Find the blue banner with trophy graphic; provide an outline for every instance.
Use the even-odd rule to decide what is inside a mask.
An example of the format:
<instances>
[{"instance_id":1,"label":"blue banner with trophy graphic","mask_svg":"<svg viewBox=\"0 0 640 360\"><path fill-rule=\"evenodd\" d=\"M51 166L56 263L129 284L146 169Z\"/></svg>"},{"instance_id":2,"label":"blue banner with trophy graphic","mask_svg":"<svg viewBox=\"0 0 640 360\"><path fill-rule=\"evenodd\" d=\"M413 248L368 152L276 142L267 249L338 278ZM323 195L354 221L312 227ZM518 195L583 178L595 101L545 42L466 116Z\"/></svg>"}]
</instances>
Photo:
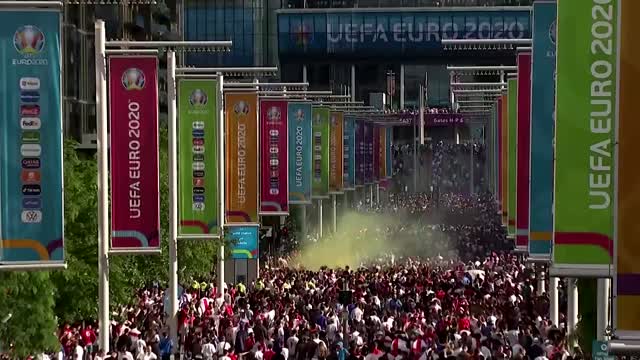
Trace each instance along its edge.
<instances>
[{"instance_id":1,"label":"blue banner with trophy graphic","mask_svg":"<svg viewBox=\"0 0 640 360\"><path fill-rule=\"evenodd\" d=\"M54 10L1 9L0 14L0 145L1 152L0 161L0 264L60 264L64 261L63 240L63 193L61 97L61 12Z\"/></svg>"},{"instance_id":2,"label":"blue banner with trophy graphic","mask_svg":"<svg viewBox=\"0 0 640 360\"><path fill-rule=\"evenodd\" d=\"M528 248L530 257L540 260L550 260L552 248L553 214L553 182L554 162L553 153L555 97L556 8L556 1L537 1L533 7L533 26L534 30L532 54L531 117L530 169L529 196L530 200L529 223L529 239Z\"/></svg>"},{"instance_id":3,"label":"blue banner with trophy graphic","mask_svg":"<svg viewBox=\"0 0 640 360\"><path fill-rule=\"evenodd\" d=\"M343 178L344 186L344 190L355 190L356 180L356 124L355 117L346 115L344 118L344 131L343 135L344 139L344 144L343 148L344 154L344 173Z\"/></svg>"},{"instance_id":4,"label":"blue banner with trophy graphic","mask_svg":"<svg viewBox=\"0 0 640 360\"><path fill-rule=\"evenodd\" d=\"M311 102L292 101L288 102L289 150L289 204L311 204L312 186L312 126L311 122L312 106Z\"/></svg>"}]
</instances>

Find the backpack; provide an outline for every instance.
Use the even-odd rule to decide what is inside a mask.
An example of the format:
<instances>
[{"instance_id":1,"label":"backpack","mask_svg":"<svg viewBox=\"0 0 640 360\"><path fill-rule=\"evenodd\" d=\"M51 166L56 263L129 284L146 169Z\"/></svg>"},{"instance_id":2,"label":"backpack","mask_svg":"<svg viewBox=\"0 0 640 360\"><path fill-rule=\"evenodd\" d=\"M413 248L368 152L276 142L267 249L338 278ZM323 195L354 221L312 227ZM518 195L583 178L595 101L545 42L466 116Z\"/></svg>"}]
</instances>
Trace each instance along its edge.
<instances>
[{"instance_id":1,"label":"backpack","mask_svg":"<svg viewBox=\"0 0 640 360\"><path fill-rule=\"evenodd\" d=\"M324 342L320 342L318 345L317 350L318 358L321 359L325 359L329 357L329 351L325 343Z\"/></svg>"}]
</instances>

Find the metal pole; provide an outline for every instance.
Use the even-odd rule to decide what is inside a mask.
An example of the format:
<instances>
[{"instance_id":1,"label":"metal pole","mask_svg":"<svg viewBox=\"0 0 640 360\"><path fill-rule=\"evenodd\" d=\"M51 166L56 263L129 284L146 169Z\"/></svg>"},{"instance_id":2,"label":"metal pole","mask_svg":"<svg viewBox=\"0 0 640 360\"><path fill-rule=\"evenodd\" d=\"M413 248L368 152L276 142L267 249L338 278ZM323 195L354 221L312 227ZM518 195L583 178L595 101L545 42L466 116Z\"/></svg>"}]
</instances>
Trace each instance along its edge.
<instances>
[{"instance_id":1,"label":"metal pole","mask_svg":"<svg viewBox=\"0 0 640 360\"><path fill-rule=\"evenodd\" d=\"M474 151L473 142L471 142L470 153L470 193L472 196L475 192L474 179Z\"/></svg>"},{"instance_id":2,"label":"metal pole","mask_svg":"<svg viewBox=\"0 0 640 360\"><path fill-rule=\"evenodd\" d=\"M351 101L356 101L356 71L355 64L352 64L351 67L351 95Z\"/></svg>"},{"instance_id":3,"label":"metal pole","mask_svg":"<svg viewBox=\"0 0 640 360\"><path fill-rule=\"evenodd\" d=\"M381 203L380 198L380 184L378 183L376 183L376 203L379 204Z\"/></svg>"},{"instance_id":4,"label":"metal pole","mask_svg":"<svg viewBox=\"0 0 640 360\"><path fill-rule=\"evenodd\" d=\"M333 206L332 213L332 217L333 232L334 234L337 233L337 196L336 194L332 194L332 208Z\"/></svg>"},{"instance_id":5,"label":"metal pole","mask_svg":"<svg viewBox=\"0 0 640 360\"><path fill-rule=\"evenodd\" d=\"M304 83L307 83L308 81L307 66L305 63L302 68L302 78Z\"/></svg>"},{"instance_id":6,"label":"metal pole","mask_svg":"<svg viewBox=\"0 0 640 360\"><path fill-rule=\"evenodd\" d=\"M412 127L413 131L413 136L412 140L413 148L413 189L414 193L417 193L417 152L416 131L416 124L414 123Z\"/></svg>"},{"instance_id":7,"label":"metal pole","mask_svg":"<svg viewBox=\"0 0 640 360\"><path fill-rule=\"evenodd\" d=\"M307 235L307 222L306 205L302 204L304 205L300 205L301 207L301 215L302 219L301 226L301 232L303 241L306 239Z\"/></svg>"},{"instance_id":8,"label":"metal pole","mask_svg":"<svg viewBox=\"0 0 640 360\"><path fill-rule=\"evenodd\" d=\"M545 290L545 283L546 277L545 279L546 272L545 272L543 267L539 266L538 276L537 293L539 296L543 295L543 294Z\"/></svg>"},{"instance_id":9,"label":"metal pole","mask_svg":"<svg viewBox=\"0 0 640 360\"><path fill-rule=\"evenodd\" d=\"M169 261L169 326L170 338L174 345L178 344L178 325L177 321L178 303L178 261L177 257L178 199L177 191L178 187L177 180L178 173L177 166L177 115L176 92L176 78L175 74L176 64L175 52L172 50L167 50L167 86L168 108L168 132L169 152L168 156L169 166L169 237L168 241Z\"/></svg>"},{"instance_id":10,"label":"metal pole","mask_svg":"<svg viewBox=\"0 0 640 360\"><path fill-rule=\"evenodd\" d=\"M404 64L400 64L400 97L399 101L401 110L405 108L405 69Z\"/></svg>"},{"instance_id":11,"label":"metal pole","mask_svg":"<svg viewBox=\"0 0 640 360\"><path fill-rule=\"evenodd\" d=\"M110 348L109 337L110 333L109 308L109 262L108 258L109 246L109 188L108 173L109 169L108 156L108 127L106 61L105 42L106 44L105 26L104 21L98 19L95 23L95 57L96 79L96 113L98 141L97 140L98 163L98 244L99 300L99 342L102 349L108 352Z\"/></svg>"},{"instance_id":12,"label":"metal pole","mask_svg":"<svg viewBox=\"0 0 640 360\"><path fill-rule=\"evenodd\" d=\"M225 189L225 133L226 129L225 124L225 111L223 91L224 83L224 76L220 74L218 77L218 103L220 104L219 109L219 126L218 130L219 136L218 142L219 144L219 189ZM224 239L226 214L225 197L225 191L220 191L220 208L219 212L220 216L221 236L222 242L219 250L217 270L218 271L217 286L220 296L224 296L225 274L224 268L225 262L224 253L225 255Z\"/></svg>"},{"instance_id":13,"label":"metal pole","mask_svg":"<svg viewBox=\"0 0 640 360\"><path fill-rule=\"evenodd\" d=\"M576 326L578 322L578 297L577 278L568 278L567 281L568 301L567 308L568 306L567 315L567 334L573 334L576 330ZM570 352L573 348L574 344L569 344Z\"/></svg>"},{"instance_id":14,"label":"metal pole","mask_svg":"<svg viewBox=\"0 0 640 360\"><path fill-rule=\"evenodd\" d=\"M550 277L549 282L549 290L550 308L549 313L550 311L549 318L553 325L559 326L559 296L558 292L559 278L557 277Z\"/></svg>"},{"instance_id":15,"label":"metal pole","mask_svg":"<svg viewBox=\"0 0 640 360\"><path fill-rule=\"evenodd\" d=\"M323 236L323 203L322 199L318 199L318 227L319 231L318 232L320 240Z\"/></svg>"},{"instance_id":16,"label":"metal pole","mask_svg":"<svg viewBox=\"0 0 640 360\"><path fill-rule=\"evenodd\" d=\"M419 98L420 96L419 103L419 125L420 127L419 131L420 145L424 145L425 138L424 129L424 123L425 101L425 97L426 89L421 85L420 84Z\"/></svg>"},{"instance_id":17,"label":"metal pole","mask_svg":"<svg viewBox=\"0 0 640 360\"><path fill-rule=\"evenodd\" d=\"M370 202L370 206L373 210L374 206L373 197L373 184L370 184L369 188L370 190L369 198Z\"/></svg>"},{"instance_id":18,"label":"metal pole","mask_svg":"<svg viewBox=\"0 0 640 360\"><path fill-rule=\"evenodd\" d=\"M601 341L607 340L607 329L609 325L610 290L611 280L608 278L597 279L597 326L597 339Z\"/></svg>"}]
</instances>

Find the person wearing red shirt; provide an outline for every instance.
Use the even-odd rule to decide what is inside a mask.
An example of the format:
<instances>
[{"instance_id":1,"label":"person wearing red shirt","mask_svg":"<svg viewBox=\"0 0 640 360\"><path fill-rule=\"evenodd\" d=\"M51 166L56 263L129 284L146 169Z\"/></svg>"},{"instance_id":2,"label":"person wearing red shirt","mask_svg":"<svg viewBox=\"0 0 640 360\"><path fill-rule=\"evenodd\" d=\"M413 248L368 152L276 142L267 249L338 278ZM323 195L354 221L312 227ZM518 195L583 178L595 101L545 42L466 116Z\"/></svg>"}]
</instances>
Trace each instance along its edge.
<instances>
[{"instance_id":1,"label":"person wearing red shirt","mask_svg":"<svg viewBox=\"0 0 640 360\"><path fill-rule=\"evenodd\" d=\"M87 325L83 331L82 329L81 336L85 349L86 352L91 353L93 350L93 345L95 342L97 338L94 330L93 330L91 325Z\"/></svg>"},{"instance_id":2,"label":"person wearing red shirt","mask_svg":"<svg viewBox=\"0 0 640 360\"><path fill-rule=\"evenodd\" d=\"M273 350L273 346L270 342L269 344L268 342L266 351L264 352L263 359L266 360L273 360L271 359L275 356L275 352Z\"/></svg>"}]
</instances>

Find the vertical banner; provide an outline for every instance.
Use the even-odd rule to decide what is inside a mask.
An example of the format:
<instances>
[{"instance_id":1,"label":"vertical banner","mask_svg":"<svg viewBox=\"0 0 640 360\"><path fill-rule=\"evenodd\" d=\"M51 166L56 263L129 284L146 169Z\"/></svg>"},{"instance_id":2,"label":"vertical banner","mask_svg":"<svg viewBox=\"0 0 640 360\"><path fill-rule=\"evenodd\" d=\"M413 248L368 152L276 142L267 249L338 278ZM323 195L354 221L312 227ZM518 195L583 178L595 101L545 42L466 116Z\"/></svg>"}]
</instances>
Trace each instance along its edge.
<instances>
[{"instance_id":1,"label":"vertical banner","mask_svg":"<svg viewBox=\"0 0 640 360\"><path fill-rule=\"evenodd\" d=\"M563 0L558 2L556 106L555 150L554 229L553 270L568 276L584 275L588 272L592 276L609 276L613 250L613 222L615 169L616 169L614 148L615 140L617 95L616 91L617 75L617 0L604 1L586 6L581 0Z\"/></svg>"},{"instance_id":2,"label":"vertical banner","mask_svg":"<svg viewBox=\"0 0 640 360\"><path fill-rule=\"evenodd\" d=\"M240 225L225 226L226 234L229 239L233 244L232 255L232 259L255 259L259 258L259 225Z\"/></svg>"},{"instance_id":3,"label":"vertical banner","mask_svg":"<svg viewBox=\"0 0 640 360\"><path fill-rule=\"evenodd\" d=\"M288 106L289 140L289 204L311 204L311 197L312 191L311 187L312 169L312 129L311 120L312 106L310 102L289 101Z\"/></svg>"},{"instance_id":4,"label":"vertical banner","mask_svg":"<svg viewBox=\"0 0 640 360\"><path fill-rule=\"evenodd\" d=\"M640 73L638 63L640 56L640 49L637 45L638 24L636 16L640 13L640 1L619 0L620 28L620 47L619 62L620 66L618 120L618 164L617 229L613 302L613 332L619 339L640 340L640 260L640 245L638 241L638 214L640 210L640 193L638 189L640 182L640 168L638 164L638 156L637 135L640 130L640 124L637 120Z\"/></svg>"},{"instance_id":5,"label":"vertical banner","mask_svg":"<svg viewBox=\"0 0 640 360\"><path fill-rule=\"evenodd\" d=\"M393 131L393 127L387 127L386 132L386 143L385 141L386 148L385 152L386 156L386 177L390 179L393 175L393 154L392 145Z\"/></svg>"},{"instance_id":6,"label":"vertical banner","mask_svg":"<svg viewBox=\"0 0 640 360\"><path fill-rule=\"evenodd\" d=\"M334 194L342 192L343 184L344 156L343 152L344 140L343 138L344 134L343 122L344 118L342 112L332 111L334 112L330 112L330 127L329 150L329 192Z\"/></svg>"},{"instance_id":7,"label":"vertical banner","mask_svg":"<svg viewBox=\"0 0 640 360\"><path fill-rule=\"evenodd\" d=\"M379 174L380 176L380 126L376 125L372 125L373 131L373 136L372 140L373 146L373 173L372 175L374 182L378 182L380 179Z\"/></svg>"},{"instance_id":8,"label":"vertical banner","mask_svg":"<svg viewBox=\"0 0 640 360\"><path fill-rule=\"evenodd\" d=\"M10 10L0 9L0 51L2 58L0 65L0 197L0 264L30 263L35 264L61 264L64 260L63 237L64 218L63 197L61 79L61 12L53 10Z\"/></svg>"},{"instance_id":9,"label":"vertical banner","mask_svg":"<svg viewBox=\"0 0 640 360\"><path fill-rule=\"evenodd\" d=\"M317 199L324 199L328 198L329 188L329 137L330 135L329 108L324 106L313 106L312 111L313 150L313 167L312 190L312 198Z\"/></svg>"},{"instance_id":10,"label":"vertical banner","mask_svg":"<svg viewBox=\"0 0 640 360\"><path fill-rule=\"evenodd\" d=\"M531 109L530 167L529 214L529 255L531 259L550 260L551 254L553 219L553 148L555 93L556 13L556 0L543 2L538 0L533 6L533 27Z\"/></svg>"},{"instance_id":11,"label":"vertical banner","mask_svg":"<svg viewBox=\"0 0 640 360\"><path fill-rule=\"evenodd\" d=\"M258 95L254 92L225 92L226 131L225 148L225 170L225 198L226 224L251 223L258 223L258 181L259 177L258 164Z\"/></svg>"},{"instance_id":12,"label":"vertical banner","mask_svg":"<svg viewBox=\"0 0 640 360\"><path fill-rule=\"evenodd\" d=\"M517 78L510 78L508 82L507 109L508 133L508 178L507 182L508 190L508 206L507 210L508 216L508 236L515 238L516 227L515 226L516 204L517 152Z\"/></svg>"},{"instance_id":13,"label":"vertical banner","mask_svg":"<svg viewBox=\"0 0 640 360\"><path fill-rule=\"evenodd\" d=\"M365 156L366 174L365 183L371 184L375 181L374 176L374 127L373 123L367 121L364 125L365 127L365 140L366 156Z\"/></svg>"},{"instance_id":14,"label":"vertical banner","mask_svg":"<svg viewBox=\"0 0 640 360\"><path fill-rule=\"evenodd\" d=\"M356 157L356 186L364 186L366 181L366 154L365 131L365 124L363 120L355 120L355 127Z\"/></svg>"},{"instance_id":15,"label":"vertical banner","mask_svg":"<svg viewBox=\"0 0 640 360\"><path fill-rule=\"evenodd\" d=\"M516 201L516 250L524 252L528 252L529 210L529 161L530 143L531 77L531 52L520 52L517 56L517 136Z\"/></svg>"},{"instance_id":16,"label":"vertical banner","mask_svg":"<svg viewBox=\"0 0 640 360\"><path fill-rule=\"evenodd\" d=\"M387 150L386 142L387 138L386 134L388 128L380 126L379 129L378 152L377 156L379 157L378 164L379 162L378 175L379 179L382 180L386 179L386 148Z\"/></svg>"},{"instance_id":17,"label":"vertical banner","mask_svg":"<svg viewBox=\"0 0 640 360\"><path fill-rule=\"evenodd\" d=\"M178 83L178 109L179 113L178 122L178 196L179 235L206 234L218 235L220 231L220 189L218 179L221 174L219 170L219 118L218 105L221 88L217 79L180 79Z\"/></svg>"},{"instance_id":18,"label":"vertical banner","mask_svg":"<svg viewBox=\"0 0 640 360\"><path fill-rule=\"evenodd\" d=\"M111 204L112 232L111 249L118 251L129 251L159 249L160 245L159 232L160 228L158 120L158 92L157 73L158 61L156 56L111 56L108 61L109 69L109 101L111 152Z\"/></svg>"},{"instance_id":19,"label":"vertical banner","mask_svg":"<svg viewBox=\"0 0 640 360\"><path fill-rule=\"evenodd\" d=\"M264 98L260 100L260 144L261 148L260 155L261 172L260 203L260 215L284 216L289 214L288 157L288 124L287 120L288 112L287 101Z\"/></svg>"},{"instance_id":20,"label":"vertical banner","mask_svg":"<svg viewBox=\"0 0 640 360\"><path fill-rule=\"evenodd\" d=\"M344 190L355 190L356 169L355 150L356 150L355 127L355 118L351 116L344 116L344 146L343 144L344 153L343 159L344 163L344 169L343 182Z\"/></svg>"},{"instance_id":21,"label":"vertical banner","mask_svg":"<svg viewBox=\"0 0 640 360\"><path fill-rule=\"evenodd\" d=\"M500 125L499 129L500 137L500 183L501 201L502 225L506 227L508 224L508 217L507 213L508 207L508 131L507 102L507 97L503 93L498 100L499 113L499 121Z\"/></svg>"}]
</instances>

